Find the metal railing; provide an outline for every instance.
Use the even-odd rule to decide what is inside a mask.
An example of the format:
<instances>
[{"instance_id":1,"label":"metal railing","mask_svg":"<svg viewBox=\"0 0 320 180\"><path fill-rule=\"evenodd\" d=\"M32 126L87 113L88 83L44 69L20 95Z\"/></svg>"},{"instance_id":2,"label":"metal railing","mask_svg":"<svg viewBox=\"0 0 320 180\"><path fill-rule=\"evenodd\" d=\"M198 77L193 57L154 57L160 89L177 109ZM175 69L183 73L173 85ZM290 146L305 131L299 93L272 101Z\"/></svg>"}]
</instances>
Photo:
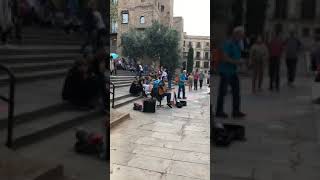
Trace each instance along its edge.
<instances>
[{"instance_id":1,"label":"metal railing","mask_svg":"<svg viewBox=\"0 0 320 180\"><path fill-rule=\"evenodd\" d=\"M109 92L112 94L112 108L114 108L115 94L115 87L114 83L110 82L110 87L112 84L112 91Z\"/></svg>"},{"instance_id":2,"label":"metal railing","mask_svg":"<svg viewBox=\"0 0 320 180\"><path fill-rule=\"evenodd\" d=\"M5 71L9 76L9 85L10 83L9 90L9 97L1 96L0 94L0 99L8 103L8 122L7 137L6 146L10 148L12 147L13 139L14 118L14 107L15 91L15 87L16 79L14 75L8 68L3 65L0 64L0 69L1 71Z\"/></svg>"}]
</instances>

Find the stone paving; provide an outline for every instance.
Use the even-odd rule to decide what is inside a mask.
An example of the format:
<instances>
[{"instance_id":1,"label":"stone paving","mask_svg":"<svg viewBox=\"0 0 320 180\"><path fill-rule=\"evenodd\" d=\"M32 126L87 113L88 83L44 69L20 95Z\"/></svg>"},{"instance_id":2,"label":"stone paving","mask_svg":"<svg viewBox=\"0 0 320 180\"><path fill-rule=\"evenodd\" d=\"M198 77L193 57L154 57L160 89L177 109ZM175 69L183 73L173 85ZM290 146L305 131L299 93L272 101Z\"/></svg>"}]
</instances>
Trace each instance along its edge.
<instances>
[{"instance_id":1,"label":"stone paving","mask_svg":"<svg viewBox=\"0 0 320 180\"><path fill-rule=\"evenodd\" d=\"M120 108L119 110L130 112L131 119L120 124L111 130L111 157L110 178L113 180L203 180L209 180L210 172L209 162L210 162L209 111L209 96L207 86L203 89L197 91L187 92L188 102L188 106L181 109L165 107L157 108L156 113L149 114L132 110L132 104Z\"/></svg>"},{"instance_id":2,"label":"stone paving","mask_svg":"<svg viewBox=\"0 0 320 180\"><path fill-rule=\"evenodd\" d=\"M313 105L311 102L315 97L320 95L320 92L316 93L320 88L313 82L313 78L299 77L295 88L290 88L286 86L285 78L283 77L280 93L272 93L266 90L255 95L250 94L250 79L241 79L242 109L248 116L242 120L236 120L230 119L226 120L216 119L218 121L231 122L246 126L247 142L235 142L228 148L218 148L212 145L211 171L214 179L221 180L283 180L299 180L303 179L312 180L320 180L320 148L319 141L320 115L319 106ZM225 106L227 114L231 112L231 98L227 96Z\"/></svg>"}]
</instances>

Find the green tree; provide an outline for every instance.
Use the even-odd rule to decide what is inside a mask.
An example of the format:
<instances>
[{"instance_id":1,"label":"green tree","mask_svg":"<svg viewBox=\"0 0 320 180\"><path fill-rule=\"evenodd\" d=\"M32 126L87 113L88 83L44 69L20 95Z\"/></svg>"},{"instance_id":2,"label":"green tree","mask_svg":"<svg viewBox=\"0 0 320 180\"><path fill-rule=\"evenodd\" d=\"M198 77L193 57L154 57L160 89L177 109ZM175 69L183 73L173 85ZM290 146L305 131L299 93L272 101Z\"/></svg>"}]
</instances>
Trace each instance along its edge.
<instances>
[{"instance_id":1,"label":"green tree","mask_svg":"<svg viewBox=\"0 0 320 180\"><path fill-rule=\"evenodd\" d=\"M126 56L136 59L142 58L144 55L144 36L142 32L135 30L131 30L128 32L123 34L121 38L122 46L122 53Z\"/></svg>"},{"instance_id":2,"label":"green tree","mask_svg":"<svg viewBox=\"0 0 320 180\"><path fill-rule=\"evenodd\" d=\"M154 58L159 58L160 60L160 64L165 67L169 68L169 70L173 72L176 68L177 67L180 56L179 55L179 42L180 38L179 33L175 30L161 24L157 22L153 22L153 25L145 30L145 50L147 55Z\"/></svg>"},{"instance_id":3,"label":"green tree","mask_svg":"<svg viewBox=\"0 0 320 180\"><path fill-rule=\"evenodd\" d=\"M187 61L187 72L190 73L193 71L194 59L193 60L194 56L194 51L192 47L190 47L188 52Z\"/></svg>"}]
</instances>

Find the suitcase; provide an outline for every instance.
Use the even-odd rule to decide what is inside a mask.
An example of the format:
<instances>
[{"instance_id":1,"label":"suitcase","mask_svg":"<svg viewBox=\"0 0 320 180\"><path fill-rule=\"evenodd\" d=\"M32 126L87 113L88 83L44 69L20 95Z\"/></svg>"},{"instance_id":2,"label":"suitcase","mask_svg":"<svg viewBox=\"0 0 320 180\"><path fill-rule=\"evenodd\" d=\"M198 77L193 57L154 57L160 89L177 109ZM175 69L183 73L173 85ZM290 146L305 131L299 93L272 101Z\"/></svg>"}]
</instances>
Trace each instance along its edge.
<instances>
[{"instance_id":1,"label":"suitcase","mask_svg":"<svg viewBox=\"0 0 320 180\"><path fill-rule=\"evenodd\" d=\"M156 100L152 99L147 99L143 101L143 112L154 113L155 113L156 109Z\"/></svg>"}]
</instances>

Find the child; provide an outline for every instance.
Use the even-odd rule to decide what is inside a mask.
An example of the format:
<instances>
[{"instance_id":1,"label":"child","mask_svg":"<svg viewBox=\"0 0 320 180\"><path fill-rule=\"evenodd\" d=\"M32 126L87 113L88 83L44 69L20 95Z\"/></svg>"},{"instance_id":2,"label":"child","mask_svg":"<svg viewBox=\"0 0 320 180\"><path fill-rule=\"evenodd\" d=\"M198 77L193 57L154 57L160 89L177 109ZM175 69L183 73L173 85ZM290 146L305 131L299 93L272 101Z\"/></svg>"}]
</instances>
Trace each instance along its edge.
<instances>
[{"instance_id":1,"label":"child","mask_svg":"<svg viewBox=\"0 0 320 180\"><path fill-rule=\"evenodd\" d=\"M192 91L193 85L193 76L191 72L188 77L189 91Z\"/></svg>"}]
</instances>

